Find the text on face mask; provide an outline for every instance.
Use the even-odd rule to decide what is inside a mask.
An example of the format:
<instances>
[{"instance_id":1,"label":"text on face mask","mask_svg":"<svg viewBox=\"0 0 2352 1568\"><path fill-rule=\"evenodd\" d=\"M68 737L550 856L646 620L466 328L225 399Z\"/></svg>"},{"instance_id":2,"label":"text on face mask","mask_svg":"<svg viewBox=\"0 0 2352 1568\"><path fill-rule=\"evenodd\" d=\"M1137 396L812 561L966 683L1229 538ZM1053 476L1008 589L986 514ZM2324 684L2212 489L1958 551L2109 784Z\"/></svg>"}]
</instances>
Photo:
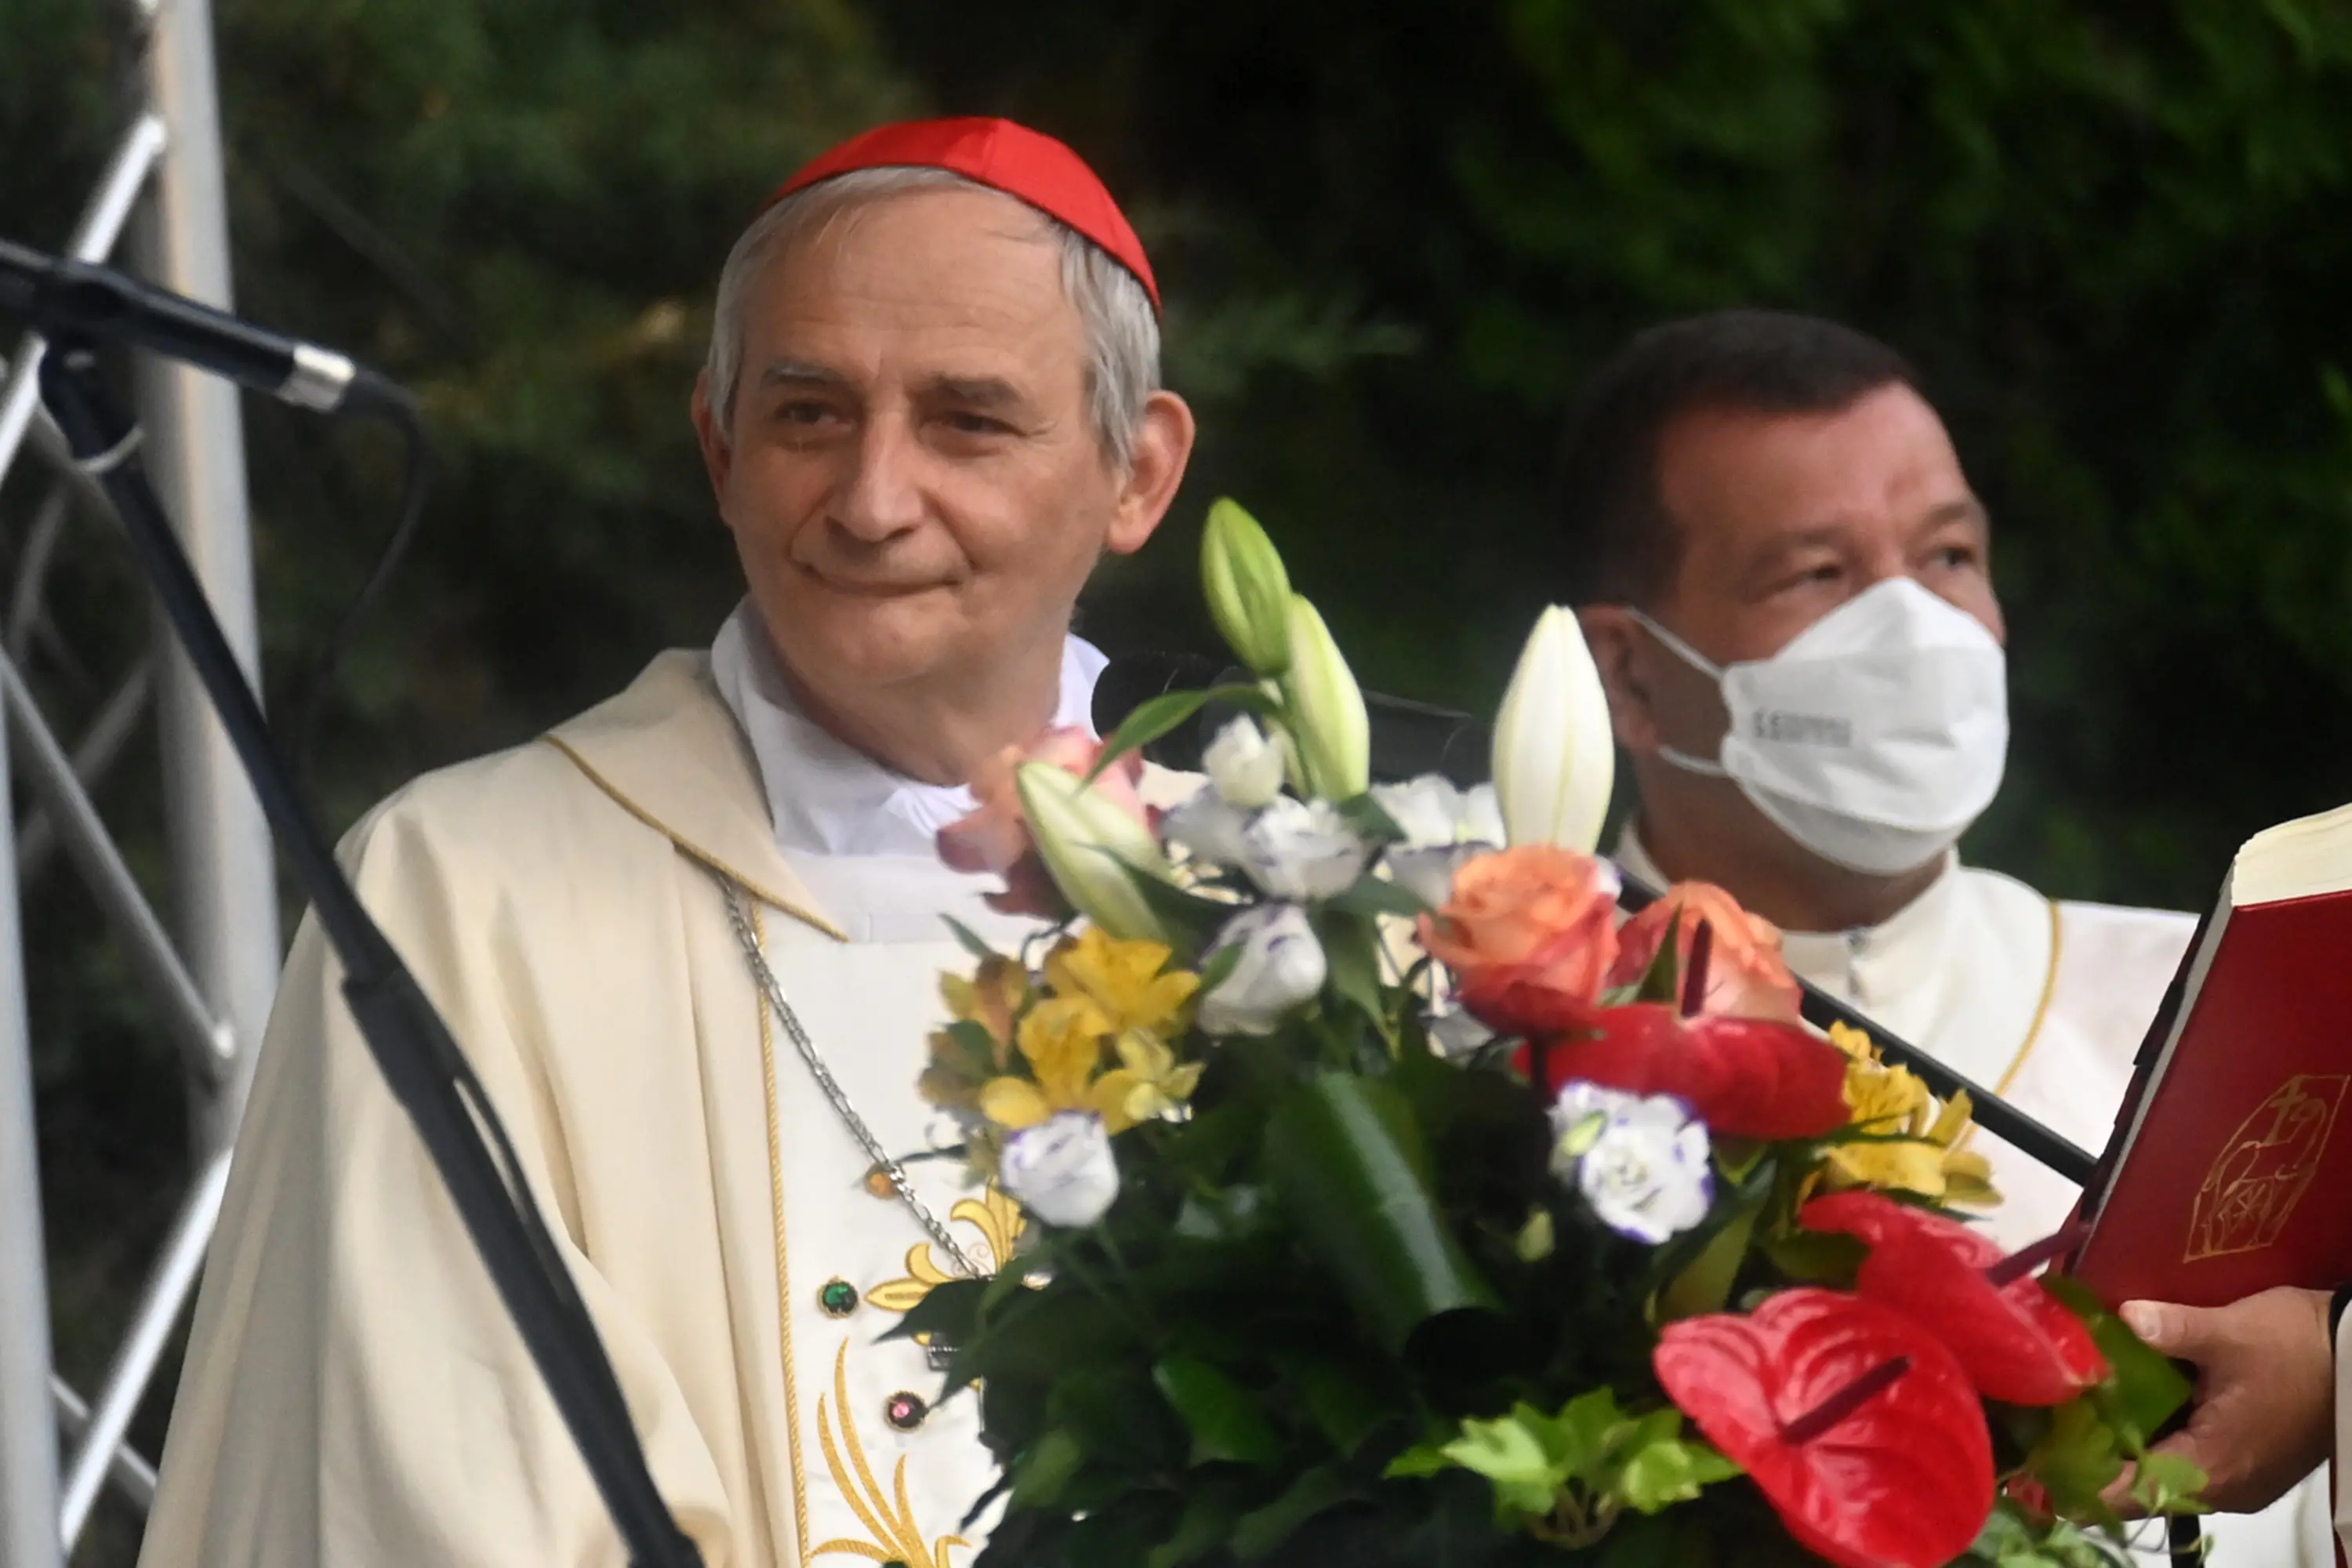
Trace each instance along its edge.
<instances>
[{"instance_id":1,"label":"text on face mask","mask_svg":"<svg viewBox=\"0 0 2352 1568\"><path fill-rule=\"evenodd\" d=\"M1847 748L1853 744L1852 724L1848 718L1780 710L1759 710L1751 715L1755 740L1790 744L1814 745L1833 748Z\"/></svg>"}]
</instances>

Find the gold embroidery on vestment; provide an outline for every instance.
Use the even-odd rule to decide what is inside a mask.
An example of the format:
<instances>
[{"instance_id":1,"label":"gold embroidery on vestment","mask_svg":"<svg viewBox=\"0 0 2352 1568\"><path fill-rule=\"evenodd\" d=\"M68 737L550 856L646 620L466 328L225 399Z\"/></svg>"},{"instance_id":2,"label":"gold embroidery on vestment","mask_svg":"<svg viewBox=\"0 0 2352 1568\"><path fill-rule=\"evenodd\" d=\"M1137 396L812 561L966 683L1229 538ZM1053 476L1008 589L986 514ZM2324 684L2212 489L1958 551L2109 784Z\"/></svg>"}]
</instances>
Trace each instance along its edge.
<instances>
[{"instance_id":1,"label":"gold embroidery on vestment","mask_svg":"<svg viewBox=\"0 0 2352 1568\"><path fill-rule=\"evenodd\" d=\"M886 1492L873 1470L853 1417L846 1374L848 1342L845 1341L836 1354L831 1407L821 1394L816 1410L819 1440L835 1485L847 1501L872 1539L868 1542L840 1537L817 1545L808 1555L846 1554L876 1562L900 1561L909 1568L950 1568L949 1550L970 1545L961 1535L943 1535L927 1548L912 1508L907 1480L908 1458L902 1455L895 1469L891 1491ZM835 1438L836 1412L839 1439Z\"/></svg>"}]
</instances>

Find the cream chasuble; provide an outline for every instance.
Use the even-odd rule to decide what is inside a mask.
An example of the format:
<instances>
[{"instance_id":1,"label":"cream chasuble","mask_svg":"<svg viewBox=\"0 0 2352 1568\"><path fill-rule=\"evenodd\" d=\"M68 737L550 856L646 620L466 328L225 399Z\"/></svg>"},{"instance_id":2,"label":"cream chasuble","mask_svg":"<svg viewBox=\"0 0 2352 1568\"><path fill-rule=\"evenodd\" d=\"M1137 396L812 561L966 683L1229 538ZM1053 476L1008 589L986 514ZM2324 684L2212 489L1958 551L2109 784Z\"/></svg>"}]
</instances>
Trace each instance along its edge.
<instances>
[{"instance_id":1,"label":"cream chasuble","mask_svg":"<svg viewBox=\"0 0 2352 1568\"><path fill-rule=\"evenodd\" d=\"M2194 917L2168 911L2053 900L2006 875L1961 866L1955 855L1927 891L1878 927L1830 933L1783 932L1783 953L1796 973L2095 1155L2104 1148L2126 1092L2137 1051L2195 930ZM2210 1517L2205 1522L2213 1568L2332 1568L2325 1486L2309 1479L2262 1514ZM2022 1247L2063 1227L2079 1198L2078 1186L1980 1129L1973 1144L1988 1156L2004 1201L1982 1222L1985 1232L2007 1248ZM1629 823L1613 856L1629 873L1659 887L1666 881Z\"/></svg>"},{"instance_id":2,"label":"cream chasuble","mask_svg":"<svg viewBox=\"0 0 2352 1568\"><path fill-rule=\"evenodd\" d=\"M941 1383L921 1347L878 1338L949 1268L905 1205L867 1190L867 1160L755 990L714 872L749 890L771 964L815 1046L887 1152L919 1153L935 1130L913 1088L940 1009L936 973L966 961L937 920L954 911L1001 940L1022 929L979 905L987 879L955 877L910 849L937 798L887 801L904 826L861 843L856 808L885 774L804 749L791 725L751 715L754 737L780 763L762 772L699 653L667 653L624 693L531 745L426 775L371 813L343 846L360 891L447 1020L499 1107L612 1359L661 1490L712 1568L823 1563L969 1563L982 1537L960 1521L993 1479L969 1393L932 1408ZM341 1005L338 968L306 920L282 981L202 1291L142 1563L152 1568L404 1564L619 1567L623 1552L581 1462L424 1154ZM1009 1242L1011 1210L960 1187L953 1161L908 1167L922 1198L982 1268ZM798 801L806 821L771 816L769 795ZM848 836L809 848L799 829Z\"/></svg>"}]
</instances>

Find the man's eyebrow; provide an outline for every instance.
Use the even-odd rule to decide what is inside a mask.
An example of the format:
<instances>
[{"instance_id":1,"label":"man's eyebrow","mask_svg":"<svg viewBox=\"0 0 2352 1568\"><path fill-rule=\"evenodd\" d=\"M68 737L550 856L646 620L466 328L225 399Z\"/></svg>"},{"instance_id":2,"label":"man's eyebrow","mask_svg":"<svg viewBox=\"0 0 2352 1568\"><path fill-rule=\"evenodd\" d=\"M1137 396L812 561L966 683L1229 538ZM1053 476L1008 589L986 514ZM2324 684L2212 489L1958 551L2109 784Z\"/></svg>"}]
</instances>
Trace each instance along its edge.
<instances>
[{"instance_id":1,"label":"man's eyebrow","mask_svg":"<svg viewBox=\"0 0 2352 1568\"><path fill-rule=\"evenodd\" d=\"M1916 531L1924 534L1955 521L1974 522L1980 530L1990 531L1990 520L1988 511L1975 496L1968 495L1941 503L1930 510L1921 521Z\"/></svg>"},{"instance_id":2,"label":"man's eyebrow","mask_svg":"<svg viewBox=\"0 0 2352 1568\"><path fill-rule=\"evenodd\" d=\"M783 384L816 385L835 388L846 388L850 384L848 378L837 370L812 362L783 360L771 363L761 372L760 382L762 386Z\"/></svg>"},{"instance_id":3,"label":"man's eyebrow","mask_svg":"<svg viewBox=\"0 0 2352 1568\"><path fill-rule=\"evenodd\" d=\"M972 407L999 409L1026 405L1027 398L1013 384L1001 377L939 375L928 380L923 388L924 394L942 397Z\"/></svg>"}]
</instances>

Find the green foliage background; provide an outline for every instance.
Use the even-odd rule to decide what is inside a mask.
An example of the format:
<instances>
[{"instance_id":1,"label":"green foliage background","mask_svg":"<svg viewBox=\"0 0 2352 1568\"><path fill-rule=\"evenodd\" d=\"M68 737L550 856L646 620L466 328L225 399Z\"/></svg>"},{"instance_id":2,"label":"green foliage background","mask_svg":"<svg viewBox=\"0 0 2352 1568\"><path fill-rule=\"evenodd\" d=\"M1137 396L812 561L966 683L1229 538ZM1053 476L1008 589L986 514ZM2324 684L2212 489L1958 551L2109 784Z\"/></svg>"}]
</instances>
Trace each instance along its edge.
<instances>
[{"instance_id":1,"label":"green foliage background","mask_svg":"<svg viewBox=\"0 0 2352 1568\"><path fill-rule=\"evenodd\" d=\"M1922 367L1997 521L1996 575L2011 619L2016 735L2007 791L1969 851L2061 895L2198 907L2232 846L2257 826L2352 798L2352 6L2344 0L1469 0L1465 3L1031 0L1016 8L934 1L216 0L240 304L383 364L426 395L446 465L427 538L352 662L320 756L319 786L336 826L417 769L520 739L623 683L657 647L704 640L736 591L684 418L719 260L764 191L810 152L877 118L924 110L1013 112L1075 142L1130 205L1169 290L1169 376L1204 416L1202 453L1162 540L1097 584L1086 629L1110 648L1206 643L1191 564L1207 499L1234 492L1268 522L1370 686L1486 709L1533 611L1561 589L1577 548L1543 500L1558 416L1579 379L1631 331L1668 315L1741 301L1833 313L1892 341ZM91 1383L184 1166L173 1070L82 895L55 869L26 889L61 1360ZM389 515L392 454L369 437L247 404L268 665L279 706L366 567ZM121 123L113 13L89 0L8 0L0 8L0 235L58 242ZM103 521L77 516L29 667L59 727L74 731L145 636ZM160 871L152 754L135 753L101 793L145 871ZM13 574L48 477L28 458L0 489L0 568ZM80 1561L121 1561L135 1527L110 1514Z\"/></svg>"}]
</instances>

